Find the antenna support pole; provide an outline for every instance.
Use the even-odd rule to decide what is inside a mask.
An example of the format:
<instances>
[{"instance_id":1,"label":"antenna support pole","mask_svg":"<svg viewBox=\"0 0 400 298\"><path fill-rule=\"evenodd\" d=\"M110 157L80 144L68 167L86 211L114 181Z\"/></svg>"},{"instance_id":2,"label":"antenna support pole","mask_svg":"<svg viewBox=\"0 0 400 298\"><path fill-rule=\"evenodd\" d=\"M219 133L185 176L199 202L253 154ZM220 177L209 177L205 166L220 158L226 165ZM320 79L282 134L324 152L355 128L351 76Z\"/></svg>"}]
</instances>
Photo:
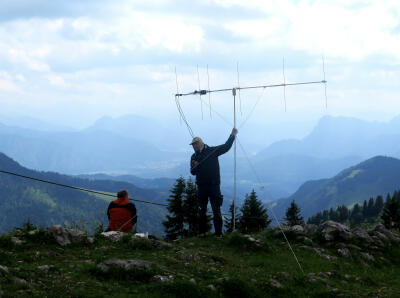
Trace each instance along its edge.
<instances>
[{"instance_id":1,"label":"antenna support pole","mask_svg":"<svg viewBox=\"0 0 400 298\"><path fill-rule=\"evenodd\" d=\"M236 194L237 189L236 182L236 160L237 148L236 137L235 135L234 146L234 181L233 200L233 231L235 231L236 227L236 198L237 192ZM236 128L236 88L232 88L232 93L234 101L234 106L233 104L234 110L234 128Z\"/></svg>"}]
</instances>

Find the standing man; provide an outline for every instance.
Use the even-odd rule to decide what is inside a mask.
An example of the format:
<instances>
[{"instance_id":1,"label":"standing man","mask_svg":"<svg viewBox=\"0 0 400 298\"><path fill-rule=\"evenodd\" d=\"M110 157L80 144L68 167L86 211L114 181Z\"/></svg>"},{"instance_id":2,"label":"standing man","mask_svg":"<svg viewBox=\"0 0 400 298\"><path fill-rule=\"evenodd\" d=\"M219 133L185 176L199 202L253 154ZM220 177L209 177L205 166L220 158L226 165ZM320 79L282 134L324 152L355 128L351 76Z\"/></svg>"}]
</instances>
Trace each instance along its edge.
<instances>
[{"instance_id":1,"label":"standing man","mask_svg":"<svg viewBox=\"0 0 400 298\"><path fill-rule=\"evenodd\" d=\"M220 190L220 170L218 157L230 150L238 132L236 128L233 128L231 134L226 143L215 147L210 147L203 143L202 139L198 137L193 138L191 144L195 152L191 158L191 174L196 176L196 183L198 187L198 201L200 209L199 220L199 234L205 234L207 227L207 210L208 200L209 198L212 209L215 235L219 237L222 236L222 219L220 207L221 207L223 201L223 197Z\"/></svg>"}]
</instances>

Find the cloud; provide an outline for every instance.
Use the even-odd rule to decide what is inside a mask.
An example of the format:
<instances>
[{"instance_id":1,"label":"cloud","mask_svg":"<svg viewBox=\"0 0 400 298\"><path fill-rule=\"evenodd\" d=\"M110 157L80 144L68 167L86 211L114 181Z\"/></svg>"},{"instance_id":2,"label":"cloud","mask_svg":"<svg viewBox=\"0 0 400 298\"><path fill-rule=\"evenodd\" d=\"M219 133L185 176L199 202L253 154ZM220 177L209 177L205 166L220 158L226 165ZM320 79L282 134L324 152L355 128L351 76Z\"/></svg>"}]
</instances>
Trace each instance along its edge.
<instances>
[{"instance_id":1,"label":"cloud","mask_svg":"<svg viewBox=\"0 0 400 298\"><path fill-rule=\"evenodd\" d=\"M0 90L2 91L15 92L19 92L19 88L10 80L1 80L0 78Z\"/></svg>"},{"instance_id":2,"label":"cloud","mask_svg":"<svg viewBox=\"0 0 400 298\"><path fill-rule=\"evenodd\" d=\"M241 85L276 83L282 82L282 57L286 62L286 79L291 82L323 79L321 57L325 53L329 96L337 113L341 110L360 115L364 107L357 111L363 98L381 97L388 101L387 114L394 113L394 101L390 99L397 96L399 80L400 46L400 5L395 1L288 1L225 0L185 1L159 0L155 2L142 0L132 1L66 1L2 1L0 16L0 73L6 71L9 77L0 77L2 88L18 110L20 101L31 107L39 107L54 115L57 104L71 112L67 119L83 110L89 115L84 120L110 113L114 115L132 110L144 113L174 113L173 96L176 90L174 67L177 66L180 89L191 91L198 87L196 65L200 66L200 84L204 89L208 80L205 68L208 64L211 88L225 88L237 85L236 64L239 60ZM324 100L323 89L317 87L287 89L289 107L298 109L306 117L320 113ZM260 110L272 114L255 113L261 123L265 118L276 119L282 116L282 90L270 91L265 102L260 103ZM223 95L220 104L216 101L215 106L224 112L223 104L230 105L231 97ZM194 114L198 113L198 101L187 101L194 105L185 107ZM243 93L243 98L256 99L257 93ZM368 117L378 117L368 111Z\"/></svg>"}]
</instances>

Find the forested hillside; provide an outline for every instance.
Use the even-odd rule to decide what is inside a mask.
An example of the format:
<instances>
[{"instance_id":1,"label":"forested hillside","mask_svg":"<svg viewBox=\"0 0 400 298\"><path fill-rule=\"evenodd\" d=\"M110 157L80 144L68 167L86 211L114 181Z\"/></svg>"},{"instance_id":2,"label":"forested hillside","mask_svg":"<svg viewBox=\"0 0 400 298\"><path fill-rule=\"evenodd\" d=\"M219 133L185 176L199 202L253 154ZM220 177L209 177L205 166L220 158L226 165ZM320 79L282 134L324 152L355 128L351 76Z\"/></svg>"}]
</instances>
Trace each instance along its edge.
<instances>
[{"instance_id":1,"label":"forested hillside","mask_svg":"<svg viewBox=\"0 0 400 298\"><path fill-rule=\"evenodd\" d=\"M357 203L362 204L364 200L383 194L391 193L400 188L400 160L395 158L381 156L377 156L352 167L344 170L332 178L305 182L290 198L279 200L272 204L275 212L281 218L292 200L295 200L302 210L303 214L305 218L315 214L320 211L341 205L345 205L349 207Z\"/></svg>"},{"instance_id":2,"label":"forested hillside","mask_svg":"<svg viewBox=\"0 0 400 298\"><path fill-rule=\"evenodd\" d=\"M55 224L67 225L67 226L76 224L85 225L89 228L93 227L95 223L107 223L105 212L109 202L114 199L113 197L97 195L21 178L0 173L0 232L5 232L17 226L28 220L39 226ZM115 194L118 190L127 189L131 198L146 200L153 202L164 202L164 196L156 191L139 188L130 183L106 180L91 180L67 176L51 172L41 172L30 170L21 166L15 161L0 152L0 169L45 180L49 180L59 183L111 193ZM160 219L164 217L165 208L157 206L144 204L136 203L138 211L138 231L146 231L159 235L162 231Z\"/></svg>"}]
</instances>

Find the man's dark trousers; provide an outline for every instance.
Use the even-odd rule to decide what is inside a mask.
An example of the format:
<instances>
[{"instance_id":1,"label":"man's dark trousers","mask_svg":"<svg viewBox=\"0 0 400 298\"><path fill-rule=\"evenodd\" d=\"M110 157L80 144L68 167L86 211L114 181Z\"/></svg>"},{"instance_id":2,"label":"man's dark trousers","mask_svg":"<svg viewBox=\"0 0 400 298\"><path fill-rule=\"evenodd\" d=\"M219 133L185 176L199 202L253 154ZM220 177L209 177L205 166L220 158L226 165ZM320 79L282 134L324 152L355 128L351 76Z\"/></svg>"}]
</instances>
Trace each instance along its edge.
<instances>
[{"instance_id":1,"label":"man's dark trousers","mask_svg":"<svg viewBox=\"0 0 400 298\"><path fill-rule=\"evenodd\" d=\"M207 184L205 185L198 185L198 200L200 209L199 220L199 233L205 233L207 229L207 209L208 199L210 199L210 203L212 208L213 214L213 218L215 233L217 235L222 235L222 219L220 207L221 207L223 201L223 197L220 191L220 184Z\"/></svg>"}]
</instances>

